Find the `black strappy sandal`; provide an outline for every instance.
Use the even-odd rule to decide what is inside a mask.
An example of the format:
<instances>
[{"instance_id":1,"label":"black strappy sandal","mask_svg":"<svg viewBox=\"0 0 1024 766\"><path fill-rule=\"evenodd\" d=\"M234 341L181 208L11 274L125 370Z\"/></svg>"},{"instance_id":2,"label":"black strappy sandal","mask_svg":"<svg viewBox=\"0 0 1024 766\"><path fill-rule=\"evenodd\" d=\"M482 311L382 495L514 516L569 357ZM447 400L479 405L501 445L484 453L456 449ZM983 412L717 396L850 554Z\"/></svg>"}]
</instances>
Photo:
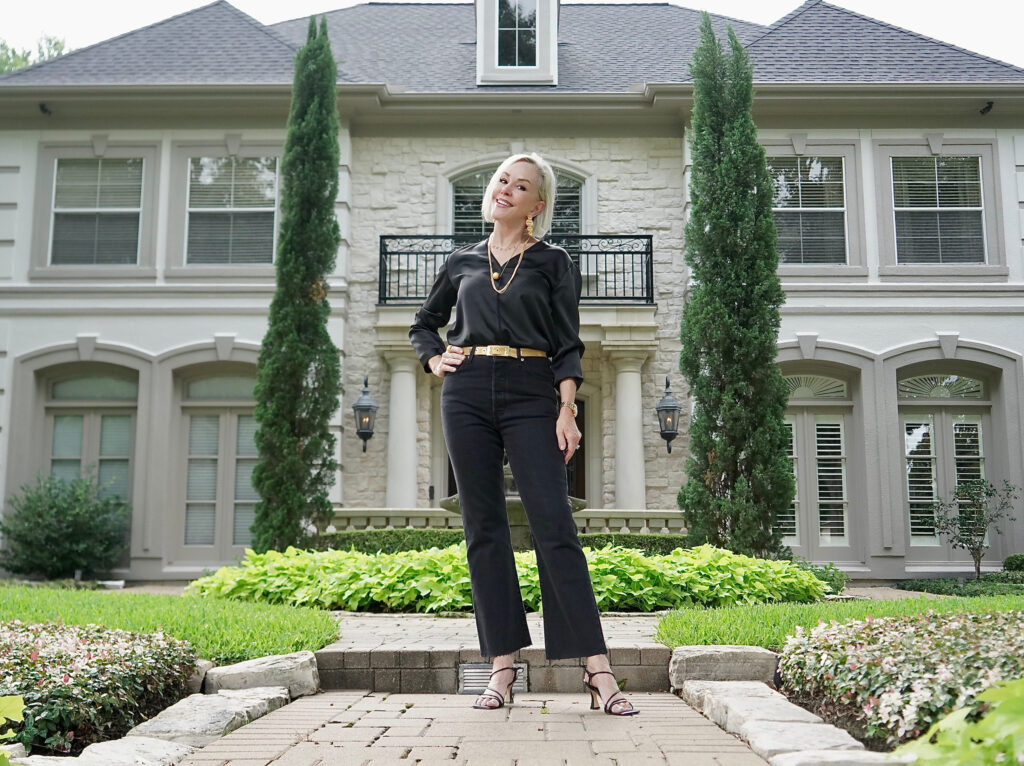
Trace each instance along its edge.
<instances>
[{"instance_id":1,"label":"black strappy sandal","mask_svg":"<svg viewBox=\"0 0 1024 766\"><path fill-rule=\"evenodd\" d=\"M493 689L489 686L478 696L477 701L472 707L475 709L492 710L499 709L505 705L507 695L507 703L513 704L513 687L518 678L520 668L513 666L508 666L492 672L488 678L492 678L499 673L511 670L513 673L512 679L507 687L505 696L501 695L498 691ZM493 705L479 704L480 700L485 699L496 699L499 704Z\"/></svg>"},{"instance_id":2,"label":"black strappy sandal","mask_svg":"<svg viewBox=\"0 0 1024 766\"><path fill-rule=\"evenodd\" d=\"M604 712L609 715L620 716L631 716L637 714L641 711L635 709L630 701L620 692L616 692L604 704ZM606 674L614 677L613 673L606 671L589 672L585 670L583 682L591 697L591 710L599 709L600 692L591 682L596 675ZM616 705L629 705L628 709L621 709L617 711L613 709Z\"/></svg>"}]
</instances>

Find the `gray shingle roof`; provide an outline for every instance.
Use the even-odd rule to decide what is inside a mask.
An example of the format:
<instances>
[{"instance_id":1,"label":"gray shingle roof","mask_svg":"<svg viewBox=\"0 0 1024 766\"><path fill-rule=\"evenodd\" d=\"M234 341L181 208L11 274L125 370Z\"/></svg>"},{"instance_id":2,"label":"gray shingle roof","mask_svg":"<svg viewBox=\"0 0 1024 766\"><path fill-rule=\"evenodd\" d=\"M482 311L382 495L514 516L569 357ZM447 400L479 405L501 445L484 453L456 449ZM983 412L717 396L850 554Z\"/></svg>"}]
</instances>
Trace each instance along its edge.
<instances>
[{"instance_id":1,"label":"gray shingle roof","mask_svg":"<svg viewBox=\"0 0 1024 766\"><path fill-rule=\"evenodd\" d=\"M293 63L296 47L273 30L224 1L214 3L45 62L0 77L0 85L153 85L291 83L293 79Z\"/></svg>"},{"instance_id":2,"label":"gray shingle roof","mask_svg":"<svg viewBox=\"0 0 1024 766\"><path fill-rule=\"evenodd\" d=\"M664 3L638 4L563 4L560 10L558 86L476 86L475 12L473 4L371 2L330 12L327 18L341 83L386 83L393 89L414 92L623 92L649 82L688 82L688 64L698 39L699 12ZM228 85L291 84L294 52L306 40L307 17L266 27L222 0L44 63L0 77L0 86L143 85ZM818 0L810 0L770 27L713 15L716 31L723 36L728 22L751 53L758 83L896 83L919 82L943 83L1024 82L1024 70L866 17Z\"/></svg>"},{"instance_id":3,"label":"gray shingle roof","mask_svg":"<svg viewBox=\"0 0 1024 766\"><path fill-rule=\"evenodd\" d=\"M339 80L354 82L385 82L414 92L520 91L621 92L645 82L677 82L688 79L688 63L698 39L699 12L666 3L618 5L606 4L563 4L560 9L559 32L559 86L476 86L475 12L473 4L394 3L372 2L327 13L328 26L335 55L339 60ZM755 39L768 31L765 26L714 16L714 24L722 35L730 22L742 42ZM306 38L306 18L276 24L273 28L298 45Z\"/></svg>"},{"instance_id":4,"label":"gray shingle roof","mask_svg":"<svg viewBox=\"0 0 1024 766\"><path fill-rule=\"evenodd\" d=\"M925 36L887 24L819 0L811 0L775 23L766 34L746 45L755 66L755 82L824 82L883 83L919 82L939 83L1024 82L1024 70Z\"/></svg>"}]
</instances>

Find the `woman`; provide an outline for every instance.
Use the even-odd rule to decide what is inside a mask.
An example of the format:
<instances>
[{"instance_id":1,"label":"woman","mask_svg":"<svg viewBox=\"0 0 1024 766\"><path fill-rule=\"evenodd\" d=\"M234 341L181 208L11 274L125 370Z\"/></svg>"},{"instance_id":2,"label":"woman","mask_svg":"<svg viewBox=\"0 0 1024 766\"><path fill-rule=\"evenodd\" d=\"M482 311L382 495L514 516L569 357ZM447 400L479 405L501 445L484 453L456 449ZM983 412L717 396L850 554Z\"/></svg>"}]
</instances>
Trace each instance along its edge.
<instances>
[{"instance_id":1,"label":"woman","mask_svg":"<svg viewBox=\"0 0 1024 766\"><path fill-rule=\"evenodd\" d=\"M493 658L492 681L473 707L494 710L511 701L518 670L513 666L514 652L531 644L517 578L504 498L503 453L507 455L528 518L535 545L542 593L546 654L549 659L586 657L584 680L594 710L600 697L608 715L632 715L638 712L619 691L610 667L587 565L571 514L564 466L577 450L581 436L575 421L575 394L582 381L580 358L584 348L578 337L581 275L565 251L539 240L550 228L556 192L555 175L549 164L536 154L517 154L505 160L492 177L483 196L482 214L494 227L488 239L450 254L409 331L411 341L426 371L443 379L441 402L442 424L459 492L481 654ZM444 344L437 331L448 323L453 307L456 313Z\"/></svg>"}]
</instances>

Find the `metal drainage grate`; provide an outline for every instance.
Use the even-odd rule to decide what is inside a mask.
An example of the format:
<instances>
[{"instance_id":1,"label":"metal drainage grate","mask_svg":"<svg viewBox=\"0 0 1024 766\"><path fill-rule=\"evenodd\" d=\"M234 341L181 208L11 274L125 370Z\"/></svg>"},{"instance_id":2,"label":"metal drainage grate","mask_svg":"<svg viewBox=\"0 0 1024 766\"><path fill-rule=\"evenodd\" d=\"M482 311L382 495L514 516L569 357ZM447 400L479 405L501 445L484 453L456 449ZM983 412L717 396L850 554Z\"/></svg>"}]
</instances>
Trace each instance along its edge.
<instances>
[{"instance_id":1,"label":"metal drainage grate","mask_svg":"<svg viewBox=\"0 0 1024 766\"><path fill-rule=\"evenodd\" d=\"M488 663L464 663L459 665L458 672L458 694L466 694L479 695L487 688L492 670L492 665ZM517 663L513 665L521 671L512 689L516 692L526 692L528 688L528 666L524 663Z\"/></svg>"}]
</instances>

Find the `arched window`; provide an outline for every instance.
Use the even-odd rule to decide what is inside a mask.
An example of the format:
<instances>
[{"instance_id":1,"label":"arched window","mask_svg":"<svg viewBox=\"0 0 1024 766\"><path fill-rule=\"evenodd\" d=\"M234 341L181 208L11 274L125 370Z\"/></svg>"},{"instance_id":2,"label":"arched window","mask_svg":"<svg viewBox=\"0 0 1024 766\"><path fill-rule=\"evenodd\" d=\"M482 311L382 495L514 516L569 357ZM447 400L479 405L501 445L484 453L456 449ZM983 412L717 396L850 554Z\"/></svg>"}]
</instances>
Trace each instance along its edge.
<instances>
[{"instance_id":1,"label":"arched window","mask_svg":"<svg viewBox=\"0 0 1024 766\"><path fill-rule=\"evenodd\" d=\"M109 365L92 365L84 368L76 366L49 379L46 394L46 414L50 438L49 467L51 475L69 480L81 476L95 476L103 494L128 500L130 496L131 474L138 393L138 378L136 372Z\"/></svg>"},{"instance_id":2,"label":"arched window","mask_svg":"<svg viewBox=\"0 0 1024 766\"><path fill-rule=\"evenodd\" d=\"M794 500L788 511L779 518L785 544L802 551L805 558L818 559L817 549L850 545L848 484L847 477L847 412L850 406L848 386L844 380L820 375L793 375L784 377L791 391L786 420L789 436L788 452L792 463L796 486Z\"/></svg>"},{"instance_id":3,"label":"arched window","mask_svg":"<svg viewBox=\"0 0 1024 766\"><path fill-rule=\"evenodd\" d=\"M488 182L497 168L498 164L464 174L452 180L453 216L452 231L457 236L482 238L490 232L491 225L481 217L481 202ZM556 201L550 236L582 233L582 199L583 180L571 174L556 169L557 190Z\"/></svg>"},{"instance_id":4,"label":"arched window","mask_svg":"<svg viewBox=\"0 0 1024 766\"><path fill-rule=\"evenodd\" d=\"M897 383L903 437L909 531L911 544L919 546L939 546L941 542L935 532L932 506L939 498L950 499L959 483L985 477L985 436L988 407L988 393L984 380L964 375L939 373L902 376Z\"/></svg>"},{"instance_id":5,"label":"arched window","mask_svg":"<svg viewBox=\"0 0 1024 766\"><path fill-rule=\"evenodd\" d=\"M228 560L242 548L251 544L251 532L257 495L252 485L252 472L257 460L255 441L256 423L253 413L255 377L249 370L224 372L183 380L182 400L185 435L185 496L183 545L192 549L194 558L202 549L211 559Z\"/></svg>"}]
</instances>

